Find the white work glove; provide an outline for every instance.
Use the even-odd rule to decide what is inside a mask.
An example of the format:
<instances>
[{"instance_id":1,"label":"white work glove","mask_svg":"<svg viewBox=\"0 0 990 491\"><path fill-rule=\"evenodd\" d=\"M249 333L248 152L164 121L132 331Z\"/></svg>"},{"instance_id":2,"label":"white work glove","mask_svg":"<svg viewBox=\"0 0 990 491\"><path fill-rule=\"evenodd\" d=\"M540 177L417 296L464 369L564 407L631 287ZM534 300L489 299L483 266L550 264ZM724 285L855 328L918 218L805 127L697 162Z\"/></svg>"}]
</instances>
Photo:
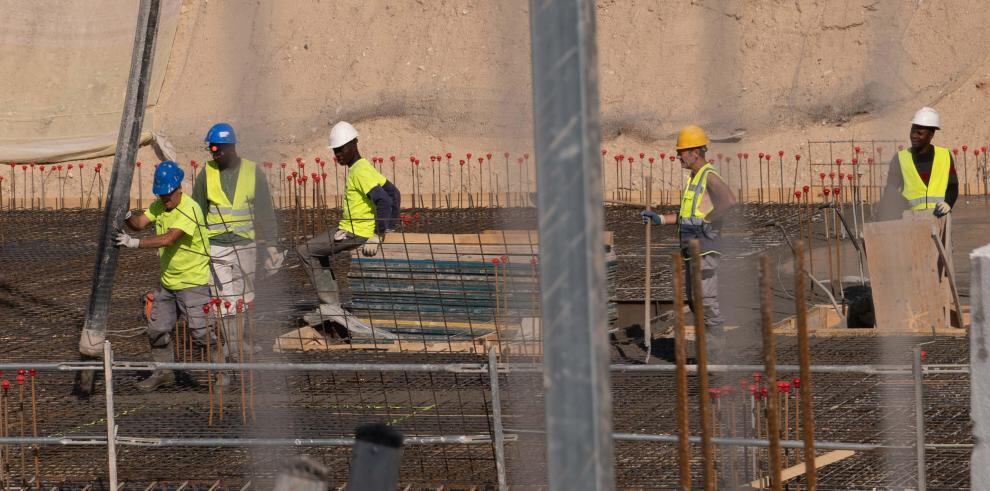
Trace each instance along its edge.
<instances>
[{"instance_id":1,"label":"white work glove","mask_svg":"<svg viewBox=\"0 0 990 491\"><path fill-rule=\"evenodd\" d=\"M937 217L941 217L947 215L951 211L951 207L947 202L944 201L937 203L934 209L934 215Z\"/></svg>"},{"instance_id":2,"label":"white work glove","mask_svg":"<svg viewBox=\"0 0 990 491\"><path fill-rule=\"evenodd\" d=\"M125 221L129 219L133 216L133 214L132 210L128 210L124 217L124 219Z\"/></svg>"},{"instance_id":3,"label":"white work glove","mask_svg":"<svg viewBox=\"0 0 990 491\"><path fill-rule=\"evenodd\" d=\"M277 251L277 248L269 246L265 249L266 253L266 258L263 265L268 274L273 274L281 268L285 258L285 253Z\"/></svg>"},{"instance_id":4,"label":"white work glove","mask_svg":"<svg viewBox=\"0 0 990 491\"><path fill-rule=\"evenodd\" d=\"M132 237L128 234L124 232L119 232L115 238L115 244L119 247L138 248L139 246L140 239Z\"/></svg>"},{"instance_id":5,"label":"white work glove","mask_svg":"<svg viewBox=\"0 0 990 491\"><path fill-rule=\"evenodd\" d=\"M335 233L333 237L333 241L342 241L348 238L348 233L345 231L340 229L338 229Z\"/></svg>"},{"instance_id":6,"label":"white work glove","mask_svg":"<svg viewBox=\"0 0 990 491\"><path fill-rule=\"evenodd\" d=\"M366 241L362 248L362 252L364 256L368 257L372 257L377 255L381 242L379 237L376 235L374 235Z\"/></svg>"}]
</instances>

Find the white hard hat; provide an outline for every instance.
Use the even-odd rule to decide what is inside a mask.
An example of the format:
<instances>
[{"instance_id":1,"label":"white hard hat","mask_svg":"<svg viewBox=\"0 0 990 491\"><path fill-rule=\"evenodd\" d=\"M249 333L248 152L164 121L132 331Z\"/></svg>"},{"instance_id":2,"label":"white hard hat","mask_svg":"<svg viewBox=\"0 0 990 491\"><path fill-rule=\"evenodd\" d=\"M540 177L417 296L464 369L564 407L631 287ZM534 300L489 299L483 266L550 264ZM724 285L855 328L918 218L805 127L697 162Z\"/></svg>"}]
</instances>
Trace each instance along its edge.
<instances>
[{"instance_id":1,"label":"white hard hat","mask_svg":"<svg viewBox=\"0 0 990 491\"><path fill-rule=\"evenodd\" d=\"M926 106L917 111L913 117L912 124L915 125L940 129L940 119L939 114L935 109Z\"/></svg>"},{"instance_id":2,"label":"white hard hat","mask_svg":"<svg viewBox=\"0 0 990 491\"><path fill-rule=\"evenodd\" d=\"M334 149L341 147L357 138L358 134L355 128L348 122L341 121L334 125L330 131L329 140L329 148Z\"/></svg>"}]
</instances>

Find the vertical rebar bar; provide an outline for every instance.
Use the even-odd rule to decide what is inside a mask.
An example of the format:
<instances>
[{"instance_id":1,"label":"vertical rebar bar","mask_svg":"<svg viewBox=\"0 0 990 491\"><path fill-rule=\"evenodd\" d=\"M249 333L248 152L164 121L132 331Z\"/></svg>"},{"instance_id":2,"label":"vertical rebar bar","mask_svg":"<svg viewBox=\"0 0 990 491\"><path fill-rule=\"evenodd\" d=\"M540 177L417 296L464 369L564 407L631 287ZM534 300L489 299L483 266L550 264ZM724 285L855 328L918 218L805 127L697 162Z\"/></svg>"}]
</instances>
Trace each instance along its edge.
<instances>
[{"instance_id":1,"label":"vertical rebar bar","mask_svg":"<svg viewBox=\"0 0 990 491\"><path fill-rule=\"evenodd\" d=\"M770 483L773 490L782 491L781 472L780 422L779 403L779 396L777 385L775 343L773 328L772 308L773 298L769 261L769 256L763 255L759 260L760 305L762 332L764 369L771 394L767 399L767 430L769 441Z\"/></svg>"},{"instance_id":2,"label":"vertical rebar bar","mask_svg":"<svg viewBox=\"0 0 990 491\"><path fill-rule=\"evenodd\" d=\"M653 224L651 219L647 219L645 225L645 237L644 252L645 256L644 279L644 322L643 326L644 338L644 343L646 350L645 363L649 363L651 356L652 349L651 312L652 252L651 244L652 242L652 230ZM651 209L649 197L646 198L646 211Z\"/></svg>"},{"instance_id":3,"label":"vertical rebar bar","mask_svg":"<svg viewBox=\"0 0 990 491\"><path fill-rule=\"evenodd\" d=\"M674 301L673 307L674 317L675 345L675 353L677 384L676 392L677 402L676 412L678 433L678 461L680 489L684 491L691 491L689 426L688 415L689 411L688 400L687 358L684 310L684 286L683 257L678 253L672 253L671 257L672 263L672 281Z\"/></svg>"},{"instance_id":4,"label":"vertical rebar bar","mask_svg":"<svg viewBox=\"0 0 990 491\"><path fill-rule=\"evenodd\" d=\"M800 391L800 411L803 429L805 473L805 483L808 490L813 491L817 490L817 470L815 462L814 427L814 417L812 411L811 389L810 352L808 338L806 293L807 295L806 274L804 263L805 243L799 240L794 243L795 269L795 302L801 386Z\"/></svg>"},{"instance_id":5,"label":"vertical rebar bar","mask_svg":"<svg viewBox=\"0 0 990 491\"><path fill-rule=\"evenodd\" d=\"M705 491L714 491L716 481L714 447L712 443L713 432L712 423L712 413L708 391L709 381L709 375L707 369L707 345L703 301L700 243L696 238L690 241L690 263L692 294L692 309L694 316L696 354L699 390L699 401L701 420Z\"/></svg>"}]
</instances>

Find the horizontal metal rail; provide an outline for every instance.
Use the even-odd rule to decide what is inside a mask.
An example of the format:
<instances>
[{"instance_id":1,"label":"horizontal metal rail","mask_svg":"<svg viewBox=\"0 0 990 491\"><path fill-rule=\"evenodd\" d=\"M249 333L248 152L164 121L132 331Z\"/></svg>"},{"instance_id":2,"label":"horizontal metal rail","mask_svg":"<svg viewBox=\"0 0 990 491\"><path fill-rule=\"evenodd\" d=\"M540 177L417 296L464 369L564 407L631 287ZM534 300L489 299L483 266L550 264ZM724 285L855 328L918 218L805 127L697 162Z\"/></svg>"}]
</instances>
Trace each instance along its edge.
<instances>
[{"instance_id":1,"label":"horizontal metal rail","mask_svg":"<svg viewBox=\"0 0 990 491\"><path fill-rule=\"evenodd\" d=\"M155 447L233 447L256 446L349 446L355 443L355 438L169 438L157 437L153 438L118 436L115 441L117 445ZM57 437L0 437L0 445L50 445L75 446L106 445L108 441L102 434L93 436ZM476 444L491 444L493 438L489 435L440 435L436 436L410 436L403 439L403 445ZM506 441L517 441L516 435L506 435Z\"/></svg>"},{"instance_id":2,"label":"horizontal metal rail","mask_svg":"<svg viewBox=\"0 0 990 491\"><path fill-rule=\"evenodd\" d=\"M488 373L488 365L480 363L426 364L326 363L166 363L135 361L114 361L112 370L137 371L151 371L162 369L199 371L204 370L308 371L328 371L377 372L384 371L468 373ZM911 365L812 365L811 369L814 373L881 375L911 375ZM56 362L28 363L0 363L0 371L29 368L41 371L90 371L103 369L103 362ZM617 372L672 372L676 370L676 365L664 365L612 364L609 370ZM922 367L925 374L969 374L969 364L932 364ZM497 370L501 373L515 372L520 373L542 373L542 364L500 363ZM709 372L762 372L763 365L708 365ZM799 365L777 365L779 371L798 372ZM687 365L687 372L697 373L697 365Z\"/></svg>"}]
</instances>

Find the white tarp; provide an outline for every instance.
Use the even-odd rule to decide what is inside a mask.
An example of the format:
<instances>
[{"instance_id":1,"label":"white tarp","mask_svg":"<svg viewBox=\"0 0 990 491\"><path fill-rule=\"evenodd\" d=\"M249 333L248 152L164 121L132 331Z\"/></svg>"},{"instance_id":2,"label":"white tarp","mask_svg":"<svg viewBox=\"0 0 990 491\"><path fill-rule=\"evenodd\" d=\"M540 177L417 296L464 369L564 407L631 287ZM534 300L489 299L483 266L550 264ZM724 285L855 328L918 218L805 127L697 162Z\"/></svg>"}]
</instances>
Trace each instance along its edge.
<instances>
[{"instance_id":1,"label":"white tarp","mask_svg":"<svg viewBox=\"0 0 990 491\"><path fill-rule=\"evenodd\" d=\"M116 143L134 39L138 0L88 0L80 2L0 0L0 91L0 161L28 161L49 162L112 155ZM148 105L151 111L158 101L179 18L180 0L163 0ZM141 137L144 144L152 139L148 132ZM146 129L153 115L146 116Z\"/></svg>"}]
</instances>

